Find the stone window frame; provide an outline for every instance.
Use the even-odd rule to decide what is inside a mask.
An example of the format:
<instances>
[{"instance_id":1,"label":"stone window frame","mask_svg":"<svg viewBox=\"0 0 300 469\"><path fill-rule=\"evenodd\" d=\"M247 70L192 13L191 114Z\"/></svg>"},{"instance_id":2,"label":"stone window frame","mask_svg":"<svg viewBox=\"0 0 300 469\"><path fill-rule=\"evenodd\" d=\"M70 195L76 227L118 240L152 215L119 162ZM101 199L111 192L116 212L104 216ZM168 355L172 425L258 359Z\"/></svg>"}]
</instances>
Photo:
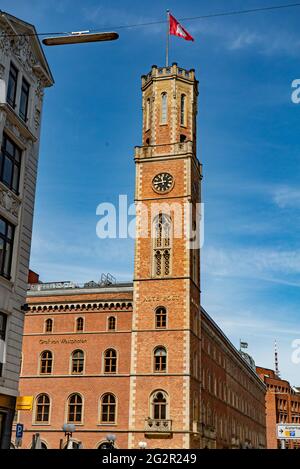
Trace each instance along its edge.
<instances>
[{"instance_id":1,"label":"stone window frame","mask_svg":"<svg viewBox=\"0 0 300 469\"><path fill-rule=\"evenodd\" d=\"M44 324L44 332L45 334L49 334L54 332L54 318L50 317L50 318L45 319ZM51 321L51 330L48 331L47 329L48 325L48 321Z\"/></svg>"},{"instance_id":2,"label":"stone window frame","mask_svg":"<svg viewBox=\"0 0 300 469\"><path fill-rule=\"evenodd\" d=\"M20 189L20 185L22 166L23 154L23 150L9 134L4 131L3 133L1 145L1 156L2 162L0 159L0 179L1 183L5 185L10 190L17 195L19 195ZM12 166L11 179L9 183L4 180L4 164L6 160L9 160ZM9 153L7 146L8 142L13 148L13 154ZM14 187L15 171L16 173L16 187Z\"/></svg>"},{"instance_id":3,"label":"stone window frame","mask_svg":"<svg viewBox=\"0 0 300 469\"><path fill-rule=\"evenodd\" d=\"M165 390L161 389L157 389L153 391L152 391L149 396L149 413L150 419L157 420L170 420L170 399L169 395ZM158 393L162 393L165 398L166 402L165 407L166 405L165 413L166 411L165 419L157 418L155 416L154 404L153 401L155 397Z\"/></svg>"},{"instance_id":4,"label":"stone window frame","mask_svg":"<svg viewBox=\"0 0 300 469\"><path fill-rule=\"evenodd\" d=\"M151 232L152 240L152 278L169 278L172 274L172 261L173 239L173 223L172 218L170 215L160 212L152 219L152 234ZM165 224L169 224L169 228L162 228L162 234L164 230L166 232L160 237L156 236L158 223ZM166 266L165 253L168 252L169 258L169 262L168 271L166 274ZM158 273L158 269L157 256L159 254L161 261L160 268L162 272ZM166 238L169 242L163 247L163 243ZM170 236L166 237L166 233ZM165 217L165 220L162 219Z\"/></svg>"},{"instance_id":5,"label":"stone window frame","mask_svg":"<svg viewBox=\"0 0 300 469\"><path fill-rule=\"evenodd\" d=\"M0 266L0 275L8 280L11 280L12 267L12 263L14 251L15 239L15 235L16 227L11 223L4 217L0 215L0 221L4 222L5 229L5 233L0 233L0 238L3 242L3 253L4 253L1 265ZM6 262L7 251L9 256L7 267L8 267L8 271L6 273L6 266L7 260Z\"/></svg>"},{"instance_id":6,"label":"stone window frame","mask_svg":"<svg viewBox=\"0 0 300 469\"><path fill-rule=\"evenodd\" d=\"M80 333L84 332L85 328L85 318L83 316L79 316L75 318L75 332ZM82 328L79 329L78 326L79 320L82 320Z\"/></svg>"},{"instance_id":7,"label":"stone window frame","mask_svg":"<svg viewBox=\"0 0 300 469\"><path fill-rule=\"evenodd\" d=\"M107 331L116 331L117 327L117 317L114 315L109 315L107 318ZM111 319L114 319L114 326L112 329L110 326Z\"/></svg>"},{"instance_id":8,"label":"stone window frame","mask_svg":"<svg viewBox=\"0 0 300 469\"><path fill-rule=\"evenodd\" d=\"M158 345L154 347L152 354L153 360L152 358L153 363L152 370L153 368L153 373L158 374L166 374L168 371L168 350L166 346L164 345ZM158 356L155 355L158 350L163 350L165 351L165 355L161 355L158 357L165 357L165 368L163 369L156 370L157 358ZM160 360L160 367L162 364L162 360Z\"/></svg>"},{"instance_id":9,"label":"stone window frame","mask_svg":"<svg viewBox=\"0 0 300 469\"><path fill-rule=\"evenodd\" d=\"M157 306L155 309L154 313L155 329L162 330L166 330L168 327L168 311L166 307L164 306ZM165 325L163 326L158 326L158 320L159 318L161 322L165 321ZM163 310L166 312L163 314L158 315L159 311L159 310Z\"/></svg>"},{"instance_id":10,"label":"stone window frame","mask_svg":"<svg viewBox=\"0 0 300 469\"><path fill-rule=\"evenodd\" d=\"M16 102L18 85L20 72L19 68L15 64L11 59L10 63L9 70L7 87L6 100L10 107L15 110L16 106ZM16 73L15 84L14 94L13 101L10 101L8 98L9 83L10 83L12 69Z\"/></svg>"},{"instance_id":11,"label":"stone window frame","mask_svg":"<svg viewBox=\"0 0 300 469\"><path fill-rule=\"evenodd\" d=\"M102 364L102 368L103 374L108 375L114 375L118 374L119 359L119 355L118 350L114 347L108 347L108 348L104 350L103 355ZM105 371L106 367L106 360L109 360L109 368L112 368L112 360L115 360L115 371ZM115 357L106 357L106 354L110 351L116 352L115 353Z\"/></svg>"},{"instance_id":12,"label":"stone window frame","mask_svg":"<svg viewBox=\"0 0 300 469\"><path fill-rule=\"evenodd\" d=\"M52 401L51 397L48 393L44 392L40 392L42 393L37 394L34 400L34 410L32 418L32 424L35 425L50 425L51 421ZM48 414L48 418L45 422L45 420L37 420L38 411L38 407L39 405L43 405L43 406L47 405L49 407ZM46 403L39 404L38 399L44 396L45 396L49 399L49 403L45 404Z\"/></svg>"},{"instance_id":13,"label":"stone window frame","mask_svg":"<svg viewBox=\"0 0 300 469\"><path fill-rule=\"evenodd\" d=\"M53 374L54 362L54 353L50 350L47 349L40 352L39 357L38 370L38 374L43 376L44 375L51 375ZM50 361L51 367L50 365L51 371L49 372L42 372L42 366L46 366L46 369L49 368L48 362ZM48 354L46 353L50 354L50 356L45 356L47 357L43 358L43 354ZM43 365L43 360L46 363Z\"/></svg>"},{"instance_id":14,"label":"stone window frame","mask_svg":"<svg viewBox=\"0 0 300 469\"><path fill-rule=\"evenodd\" d=\"M85 351L81 349L75 349L71 352L70 357L70 374L73 375L83 375L85 374L86 356ZM80 361L82 361L82 371L73 371L73 366L75 363L75 359L77 362L77 368L79 367L78 365L80 365ZM74 354L80 352L83 354L83 357L74 357Z\"/></svg>"},{"instance_id":15,"label":"stone window frame","mask_svg":"<svg viewBox=\"0 0 300 469\"><path fill-rule=\"evenodd\" d=\"M168 123L168 94L166 91L162 91L164 92L161 92L161 104L160 121L160 125L167 125Z\"/></svg>"},{"instance_id":16,"label":"stone window frame","mask_svg":"<svg viewBox=\"0 0 300 469\"><path fill-rule=\"evenodd\" d=\"M28 114L30 101L31 87L31 86L28 80L24 76L22 76L20 92L19 107L19 117L26 123L28 119ZM21 105L24 87L25 89L27 86L27 93L24 93L26 100L25 113L23 113L21 109Z\"/></svg>"},{"instance_id":17,"label":"stone window frame","mask_svg":"<svg viewBox=\"0 0 300 469\"><path fill-rule=\"evenodd\" d=\"M180 126L182 127L186 127L187 125L187 97L186 93L181 93L180 98L180 115L179 113L180 119Z\"/></svg>"},{"instance_id":18,"label":"stone window frame","mask_svg":"<svg viewBox=\"0 0 300 469\"><path fill-rule=\"evenodd\" d=\"M65 418L65 422L67 423L71 423L75 425L83 425L84 421L84 396L79 392L75 391L70 394L69 395L66 401ZM81 399L81 420L79 421L72 421L69 419L70 413L70 399L75 395L80 397Z\"/></svg>"},{"instance_id":19,"label":"stone window frame","mask_svg":"<svg viewBox=\"0 0 300 469\"><path fill-rule=\"evenodd\" d=\"M114 393L110 391L106 391L100 396L98 404L98 419L99 425L117 425L118 419L118 399L115 393ZM113 396L114 400L114 403L106 403L106 405L110 406L114 406L114 421L103 421L103 404L104 406L103 399L107 396Z\"/></svg>"}]
</instances>

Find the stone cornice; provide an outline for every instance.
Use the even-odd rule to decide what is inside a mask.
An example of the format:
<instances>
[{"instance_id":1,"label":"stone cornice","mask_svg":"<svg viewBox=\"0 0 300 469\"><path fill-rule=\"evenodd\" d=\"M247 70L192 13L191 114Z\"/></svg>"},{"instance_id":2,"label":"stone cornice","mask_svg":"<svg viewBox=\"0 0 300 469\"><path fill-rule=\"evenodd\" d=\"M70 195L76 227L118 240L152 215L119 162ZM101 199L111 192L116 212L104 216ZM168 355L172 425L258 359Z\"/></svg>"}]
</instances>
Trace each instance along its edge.
<instances>
[{"instance_id":1,"label":"stone cornice","mask_svg":"<svg viewBox=\"0 0 300 469\"><path fill-rule=\"evenodd\" d=\"M25 124L19 117L11 107L6 103L0 103L0 109L6 113L6 120L5 125L19 141L22 147L27 146L27 140L31 140L31 141L36 143L37 139L31 132Z\"/></svg>"}]
</instances>

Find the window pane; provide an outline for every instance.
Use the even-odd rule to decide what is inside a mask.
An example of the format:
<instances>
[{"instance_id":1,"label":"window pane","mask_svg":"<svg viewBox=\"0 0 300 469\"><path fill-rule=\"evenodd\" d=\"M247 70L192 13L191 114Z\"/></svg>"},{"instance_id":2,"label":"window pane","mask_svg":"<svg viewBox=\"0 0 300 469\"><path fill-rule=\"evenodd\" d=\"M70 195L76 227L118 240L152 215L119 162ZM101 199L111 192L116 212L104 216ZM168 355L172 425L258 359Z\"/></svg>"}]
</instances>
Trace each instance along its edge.
<instances>
[{"instance_id":1,"label":"window pane","mask_svg":"<svg viewBox=\"0 0 300 469\"><path fill-rule=\"evenodd\" d=\"M10 277L11 265L11 245L10 243L6 243L5 257L4 264L3 272L4 276L9 277Z\"/></svg>"},{"instance_id":2,"label":"window pane","mask_svg":"<svg viewBox=\"0 0 300 469\"><path fill-rule=\"evenodd\" d=\"M14 146L11 140L6 137L5 138L5 146L4 144L5 150L9 155L14 156Z\"/></svg>"},{"instance_id":3,"label":"window pane","mask_svg":"<svg viewBox=\"0 0 300 469\"><path fill-rule=\"evenodd\" d=\"M1 340L5 340L6 332L6 327L7 317L4 313L0 313L0 338Z\"/></svg>"},{"instance_id":4,"label":"window pane","mask_svg":"<svg viewBox=\"0 0 300 469\"><path fill-rule=\"evenodd\" d=\"M12 178L13 164L11 160L9 158L5 157L4 161L3 178L3 182L10 186Z\"/></svg>"},{"instance_id":5,"label":"window pane","mask_svg":"<svg viewBox=\"0 0 300 469\"><path fill-rule=\"evenodd\" d=\"M7 237L8 239L12 239L13 235L13 227L10 225L8 225L7 228Z\"/></svg>"},{"instance_id":6,"label":"window pane","mask_svg":"<svg viewBox=\"0 0 300 469\"><path fill-rule=\"evenodd\" d=\"M19 184L19 168L20 167L16 166L14 168L13 180L12 183L12 187L15 192L18 192Z\"/></svg>"},{"instance_id":7,"label":"window pane","mask_svg":"<svg viewBox=\"0 0 300 469\"><path fill-rule=\"evenodd\" d=\"M25 80L23 80L22 84L20 102L20 107L19 111L20 117L26 120L27 114L28 101L29 93L29 86Z\"/></svg>"},{"instance_id":8,"label":"window pane","mask_svg":"<svg viewBox=\"0 0 300 469\"><path fill-rule=\"evenodd\" d=\"M0 218L0 233L4 235L6 234L6 224L4 220Z\"/></svg>"},{"instance_id":9,"label":"window pane","mask_svg":"<svg viewBox=\"0 0 300 469\"><path fill-rule=\"evenodd\" d=\"M17 84L17 77L18 73L16 69L12 64L11 66L9 76L8 86L7 95L7 100L10 105L13 106L15 105L16 88Z\"/></svg>"},{"instance_id":10,"label":"window pane","mask_svg":"<svg viewBox=\"0 0 300 469\"><path fill-rule=\"evenodd\" d=\"M4 260L4 242L2 238L0 238L0 273L2 273Z\"/></svg>"},{"instance_id":11,"label":"window pane","mask_svg":"<svg viewBox=\"0 0 300 469\"><path fill-rule=\"evenodd\" d=\"M19 179L20 166L21 160L21 151L14 143L10 138L3 134L3 140L1 152L0 167L0 180L4 182L8 187L16 192L18 191Z\"/></svg>"}]
</instances>

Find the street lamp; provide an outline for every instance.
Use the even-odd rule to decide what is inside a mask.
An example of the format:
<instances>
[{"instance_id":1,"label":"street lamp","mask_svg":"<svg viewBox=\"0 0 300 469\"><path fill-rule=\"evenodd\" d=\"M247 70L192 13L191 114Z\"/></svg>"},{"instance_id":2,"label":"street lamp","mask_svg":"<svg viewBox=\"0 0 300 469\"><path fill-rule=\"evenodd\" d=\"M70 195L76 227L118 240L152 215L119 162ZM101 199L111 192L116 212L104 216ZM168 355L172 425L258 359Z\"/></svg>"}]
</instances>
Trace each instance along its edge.
<instances>
[{"instance_id":1,"label":"street lamp","mask_svg":"<svg viewBox=\"0 0 300 469\"><path fill-rule=\"evenodd\" d=\"M72 32L71 34L46 38L42 41L44 45L50 46L70 44L79 43L96 42L103 41L109 41L118 39L119 35L115 32L90 33L89 31L80 31L76 32Z\"/></svg>"},{"instance_id":2,"label":"street lamp","mask_svg":"<svg viewBox=\"0 0 300 469\"><path fill-rule=\"evenodd\" d=\"M68 449L70 438L72 437L72 433L75 432L76 428L77 427L73 424L64 424L62 427L62 429L64 432L67 439L66 449Z\"/></svg>"},{"instance_id":3,"label":"street lamp","mask_svg":"<svg viewBox=\"0 0 300 469\"><path fill-rule=\"evenodd\" d=\"M115 448L114 447L115 442L116 438L117 437L113 434L108 434L107 436L107 440L111 449Z\"/></svg>"},{"instance_id":4,"label":"street lamp","mask_svg":"<svg viewBox=\"0 0 300 469\"><path fill-rule=\"evenodd\" d=\"M146 449L147 445L147 443L143 441L141 441L138 443L139 449Z\"/></svg>"}]
</instances>

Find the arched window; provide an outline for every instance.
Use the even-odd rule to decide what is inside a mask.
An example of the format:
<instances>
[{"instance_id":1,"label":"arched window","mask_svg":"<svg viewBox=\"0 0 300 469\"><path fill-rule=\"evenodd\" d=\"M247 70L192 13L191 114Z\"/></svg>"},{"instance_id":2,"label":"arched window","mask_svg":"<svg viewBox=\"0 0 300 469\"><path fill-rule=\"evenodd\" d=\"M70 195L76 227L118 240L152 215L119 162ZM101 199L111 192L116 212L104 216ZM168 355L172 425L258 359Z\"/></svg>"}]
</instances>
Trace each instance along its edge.
<instances>
[{"instance_id":1,"label":"arched window","mask_svg":"<svg viewBox=\"0 0 300 469\"><path fill-rule=\"evenodd\" d=\"M80 317L76 319L76 331L79 332L83 331L84 327L84 319L81 317Z\"/></svg>"},{"instance_id":2,"label":"arched window","mask_svg":"<svg viewBox=\"0 0 300 469\"><path fill-rule=\"evenodd\" d=\"M48 395L46 394L40 394L36 399L36 404L35 421L38 422L48 423L49 422L50 412L50 399Z\"/></svg>"},{"instance_id":3,"label":"arched window","mask_svg":"<svg viewBox=\"0 0 300 469\"><path fill-rule=\"evenodd\" d=\"M116 373L117 369L117 355L116 350L112 349L107 349L104 353L104 373Z\"/></svg>"},{"instance_id":4,"label":"arched window","mask_svg":"<svg viewBox=\"0 0 300 469\"><path fill-rule=\"evenodd\" d=\"M167 93L165 92L164 91L161 95L161 124L166 124L167 122L167 110L168 112L167 105Z\"/></svg>"},{"instance_id":5,"label":"arched window","mask_svg":"<svg viewBox=\"0 0 300 469\"><path fill-rule=\"evenodd\" d=\"M41 353L40 360L40 373L43 374L51 374L52 372L52 370L53 356L51 351L44 351Z\"/></svg>"},{"instance_id":6,"label":"arched window","mask_svg":"<svg viewBox=\"0 0 300 469\"><path fill-rule=\"evenodd\" d=\"M101 401L101 405L100 422L103 423L114 423L116 420L116 399L114 395L110 393L109 393L102 395Z\"/></svg>"},{"instance_id":7,"label":"arched window","mask_svg":"<svg viewBox=\"0 0 300 469\"><path fill-rule=\"evenodd\" d=\"M48 333L52 332L53 330L53 320L51 318L47 318L49 319L46 319L45 324L45 332Z\"/></svg>"},{"instance_id":8,"label":"arched window","mask_svg":"<svg viewBox=\"0 0 300 469\"><path fill-rule=\"evenodd\" d=\"M166 308L162 307L158 307L155 311L155 326L156 328L161 329L166 328L167 318L167 312Z\"/></svg>"},{"instance_id":9,"label":"arched window","mask_svg":"<svg viewBox=\"0 0 300 469\"><path fill-rule=\"evenodd\" d=\"M165 348L163 347L157 347L154 351L154 372L164 372L166 371L167 363L167 353Z\"/></svg>"},{"instance_id":10,"label":"arched window","mask_svg":"<svg viewBox=\"0 0 300 469\"><path fill-rule=\"evenodd\" d=\"M73 393L69 398L68 401L68 415L67 420L68 418L68 423L80 423L82 420L82 410L83 408L82 397L78 394Z\"/></svg>"},{"instance_id":11,"label":"arched window","mask_svg":"<svg viewBox=\"0 0 300 469\"><path fill-rule=\"evenodd\" d=\"M108 330L115 330L116 328L116 318L114 316L110 316L108 319Z\"/></svg>"},{"instance_id":12,"label":"arched window","mask_svg":"<svg viewBox=\"0 0 300 469\"><path fill-rule=\"evenodd\" d=\"M74 374L82 374L84 369L84 354L82 350L76 350L72 352L71 359L71 373Z\"/></svg>"},{"instance_id":13,"label":"arched window","mask_svg":"<svg viewBox=\"0 0 300 469\"><path fill-rule=\"evenodd\" d=\"M168 403L167 394L163 391L158 391L154 392L151 397L151 418L159 420L163 420L167 419L168 412L167 405L168 407Z\"/></svg>"},{"instance_id":14,"label":"arched window","mask_svg":"<svg viewBox=\"0 0 300 469\"><path fill-rule=\"evenodd\" d=\"M186 124L186 96L185 94L181 94L180 107L180 125L183 126Z\"/></svg>"},{"instance_id":15,"label":"arched window","mask_svg":"<svg viewBox=\"0 0 300 469\"><path fill-rule=\"evenodd\" d=\"M148 98L146 102L146 114L145 119L146 129L147 131L150 127L150 98Z\"/></svg>"},{"instance_id":16,"label":"arched window","mask_svg":"<svg viewBox=\"0 0 300 469\"><path fill-rule=\"evenodd\" d=\"M157 277L162 277L170 275L171 271L171 230L172 226L170 217L161 213L155 217L154 224L154 230L153 234L154 240L154 250L153 254L154 258L154 275Z\"/></svg>"}]
</instances>

